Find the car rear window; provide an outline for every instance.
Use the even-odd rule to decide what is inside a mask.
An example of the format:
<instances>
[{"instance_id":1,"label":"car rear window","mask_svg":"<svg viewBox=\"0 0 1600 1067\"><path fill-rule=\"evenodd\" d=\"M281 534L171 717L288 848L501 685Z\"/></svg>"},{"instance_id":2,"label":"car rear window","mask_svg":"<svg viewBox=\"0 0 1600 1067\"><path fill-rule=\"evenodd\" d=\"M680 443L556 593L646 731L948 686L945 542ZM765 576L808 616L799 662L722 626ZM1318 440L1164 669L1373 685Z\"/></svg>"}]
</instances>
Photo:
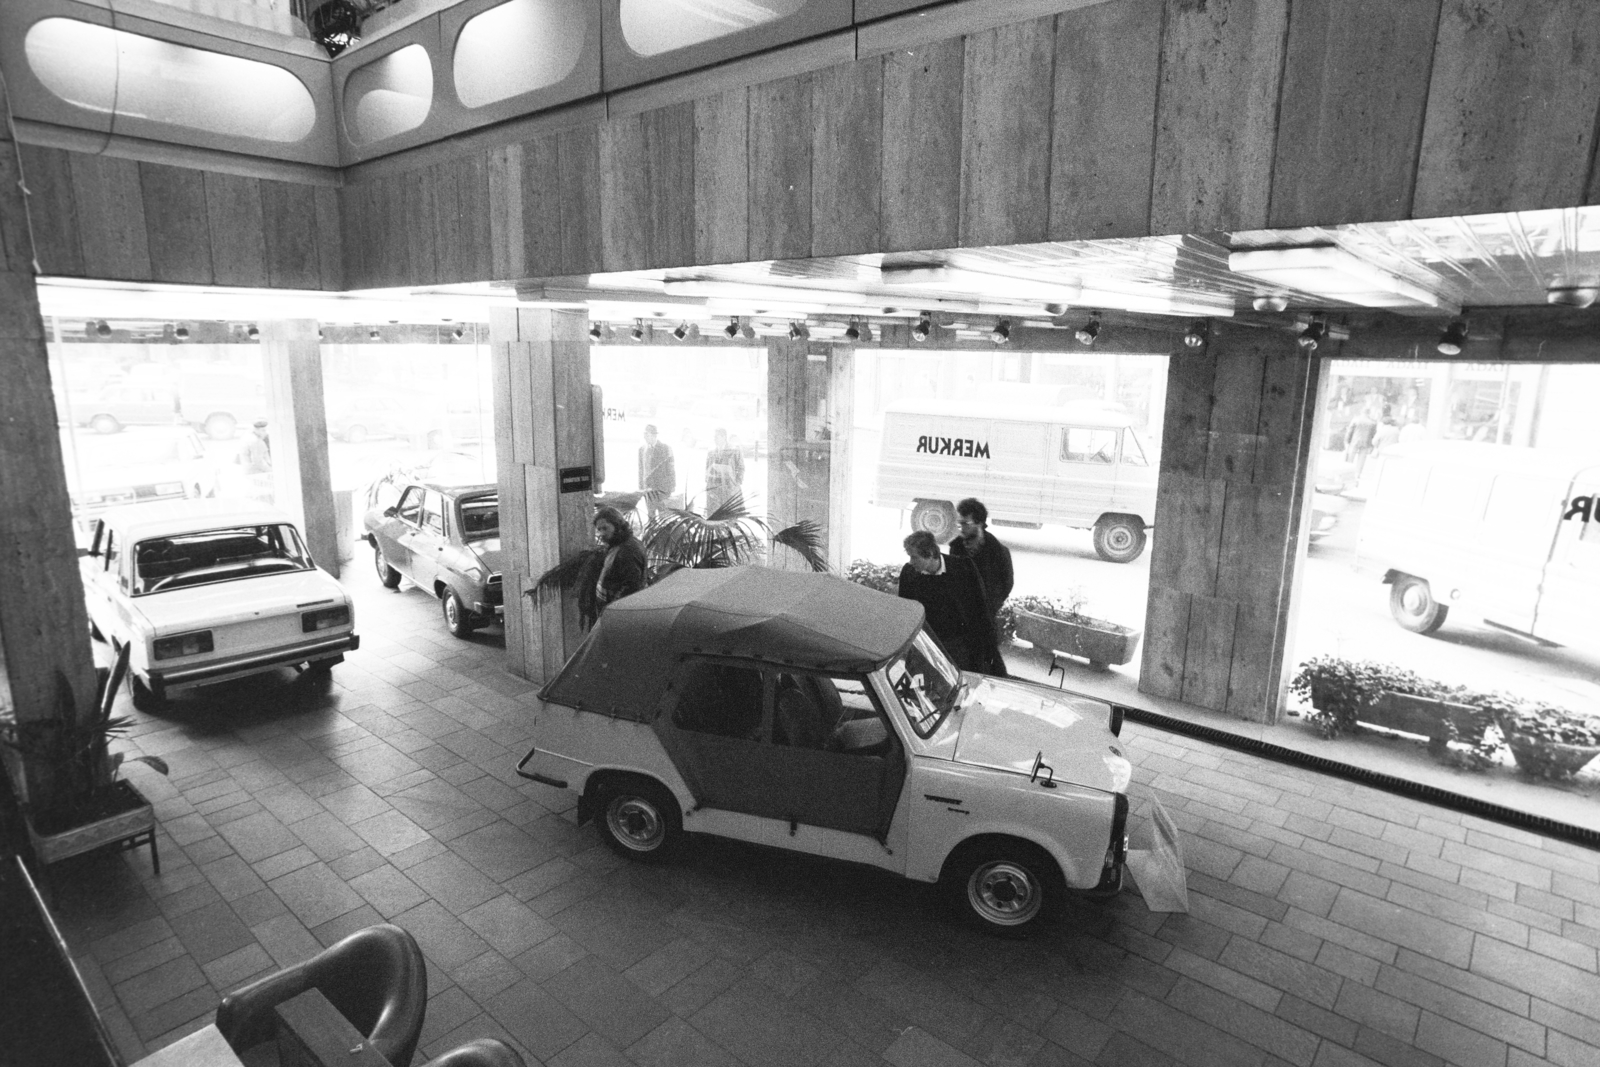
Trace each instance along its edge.
<instances>
[{"instance_id":1,"label":"car rear window","mask_svg":"<svg viewBox=\"0 0 1600 1067\"><path fill-rule=\"evenodd\" d=\"M133 595L141 595L250 577L312 569L313 564L295 528L287 523L231 527L145 539L136 544Z\"/></svg>"},{"instance_id":2,"label":"car rear window","mask_svg":"<svg viewBox=\"0 0 1600 1067\"><path fill-rule=\"evenodd\" d=\"M498 495L487 495L460 500L461 532L463 540L485 539L498 536Z\"/></svg>"}]
</instances>

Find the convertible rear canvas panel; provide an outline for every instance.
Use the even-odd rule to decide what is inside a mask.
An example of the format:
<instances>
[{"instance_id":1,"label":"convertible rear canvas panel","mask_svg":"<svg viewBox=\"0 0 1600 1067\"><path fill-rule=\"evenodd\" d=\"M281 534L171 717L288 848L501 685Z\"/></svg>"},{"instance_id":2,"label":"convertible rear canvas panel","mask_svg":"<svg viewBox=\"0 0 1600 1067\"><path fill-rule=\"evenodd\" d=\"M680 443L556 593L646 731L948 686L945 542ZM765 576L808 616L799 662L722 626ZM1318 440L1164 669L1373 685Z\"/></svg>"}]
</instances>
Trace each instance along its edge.
<instances>
[{"instance_id":1,"label":"convertible rear canvas panel","mask_svg":"<svg viewBox=\"0 0 1600 1067\"><path fill-rule=\"evenodd\" d=\"M681 656L695 654L740 658L821 671L858 674L872 670L903 649L923 624L922 605L874 591L831 575L776 570L761 566L708 570L680 570L643 591L610 605L558 676L541 691L541 700L643 722L652 719Z\"/></svg>"}]
</instances>

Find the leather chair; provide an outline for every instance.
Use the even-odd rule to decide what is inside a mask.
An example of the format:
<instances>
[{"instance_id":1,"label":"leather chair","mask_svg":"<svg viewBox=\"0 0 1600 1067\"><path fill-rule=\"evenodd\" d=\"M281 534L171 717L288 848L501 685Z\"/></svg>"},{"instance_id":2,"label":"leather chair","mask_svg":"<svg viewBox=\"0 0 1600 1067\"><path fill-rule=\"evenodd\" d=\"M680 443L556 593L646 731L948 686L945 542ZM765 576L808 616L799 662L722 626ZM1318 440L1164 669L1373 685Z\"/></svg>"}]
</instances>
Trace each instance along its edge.
<instances>
[{"instance_id":1,"label":"leather chair","mask_svg":"<svg viewBox=\"0 0 1600 1067\"><path fill-rule=\"evenodd\" d=\"M422 952L411 935L399 926L380 924L355 932L308 960L268 976L225 996L216 1013L216 1026L236 1053L272 1039L276 1031L275 1006L315 987L396 1067L410 1067L423 1024L427 998L426 966Z\"/></svg>"},{"instance_id":2,"label":"leather chair","mask_svg":"<svg viewBox=\"0 0 1600 1067\"><path fill-rule=\"evenodd\" d=\"M429 1061L424 1067L526 1067L525 1061L517 1052L498 1040L485 1038L474 1041L447 1052Z\"/></svg>"}]
</instances>

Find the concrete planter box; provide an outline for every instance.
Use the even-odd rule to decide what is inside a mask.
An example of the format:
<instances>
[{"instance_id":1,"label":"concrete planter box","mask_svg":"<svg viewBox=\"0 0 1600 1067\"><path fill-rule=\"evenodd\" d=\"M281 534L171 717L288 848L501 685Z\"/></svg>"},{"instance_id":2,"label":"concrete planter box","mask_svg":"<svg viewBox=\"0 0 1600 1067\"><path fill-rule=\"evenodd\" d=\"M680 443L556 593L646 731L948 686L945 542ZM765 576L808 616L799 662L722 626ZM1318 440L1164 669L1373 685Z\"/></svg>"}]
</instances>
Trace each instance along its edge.
<instances>
[{"instance_id":1,"label":"concrete planter box","mask_svg":"<svg viewBox=\"0 0 1600 1067\"><path fill-rule=\"evenodd\" d=\"M1015 625L1017 636L1038 647L1086 659L1092 667L1103 669L1111 665L1122 665L1131 661L1139 646L1141 631L1107 621L1081 616L1071 621L1041 615L1025 610L1017 610Z\"/></svg>"},{"instance_id":2,"label":"concrete planter box","mask_svg":"<svg viewBox=\"0 0 1600 1067\"><path fill-rule=\"evenodd\" d=\"M107 813L92 821L57 832L44 834L37 831L31 818L26 820L27 830L35 856L41 865L47 866L57 861L115 843L123 843L133 848L146 843L151 845L153 860L155 856L154 830L155 820L152 806L129 782L118 780L112 784L112 794Z\"/></svg>"},{"instance_id":3,"label":"concrete planter box","mask_svg":"<svg viewBox=\"0 0 1600 1067\"><path fill-rule=\"evenodd\" d=\"M1505 737L1520 770L1529 775L1549 779L1570 778L1600 754L1600 746L1569 744L1508 732Z\"/></svg>"},{"instance_id":4,"label":"concrete planter box","mask_svg":"<svg viewBox=\"0 0 1600 1067\"><path fill-rule=\"evenodd\" d=\"M1385 691L1374 706L1362 712L1357 721L1370 725L1428 737L1430 751L1442 751L1452 738L1451 727L1454 726L1454 739L1470 744L1477 744L1488 727L1494 724L1493 713L1475 706L1393 692Z\"/></svg>"}]
</instances>

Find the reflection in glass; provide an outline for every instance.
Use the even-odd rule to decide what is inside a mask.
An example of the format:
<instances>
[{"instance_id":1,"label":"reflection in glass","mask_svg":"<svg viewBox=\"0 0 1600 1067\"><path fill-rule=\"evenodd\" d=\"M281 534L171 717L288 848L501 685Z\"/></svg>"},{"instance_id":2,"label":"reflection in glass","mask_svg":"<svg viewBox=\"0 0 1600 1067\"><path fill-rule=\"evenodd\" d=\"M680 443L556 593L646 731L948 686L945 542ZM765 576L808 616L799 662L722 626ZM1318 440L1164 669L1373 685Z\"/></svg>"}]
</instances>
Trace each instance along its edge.
<instances>
[{"instance_id":1,"label":"reflection in glass","mask_svg":"<svg viewBox=\"0 0 1600 1067\"><path fill-rule=\"evenodd\" d=\"M265 63L193 48L67 18L46 18L31 26L24 42L29 66L48 90L65 101L88 110L130 118L140 118L206 132L280 143L299 142L311 132L316 120L315 104L307 88L289 71Z\"/></svg>"},{"instance_id":2,"label":"reflection in glass","mask_svg":"<svg viewBox=\"0 0 1600 1067\"><path fill-rule=\"evenodd\" d=\"M465 107L476 108L561 82L576 67L585 45L586 20L579 0L510 0L467 20L458 37L452 60L456 93Z\"/></svg>"},{"instance_id":3,"label":"reflection in glass","mask_svg":"<svg viewBox=\"0 0 1600 1067\"><path fill-rule=\"evenodd\" d=\"M630 49L640 56L654 56L725 36L789 16L803 8L807 0L621 0L620 19L623 36Z\"/></svg>"},{"instance_id":4,"label":"reflection in glass","mask_svg":"<svg viewBox=\"0 0 1600 1067\"><path fill-rule=\"evenodd\" d=\"M352 142L362 145L382 140L416 128L425 121L431 108L433 81L431 61L421 44L410 44L354 71L346 82L343 108L347 132Z\"/></svg>"}]
</instances>

